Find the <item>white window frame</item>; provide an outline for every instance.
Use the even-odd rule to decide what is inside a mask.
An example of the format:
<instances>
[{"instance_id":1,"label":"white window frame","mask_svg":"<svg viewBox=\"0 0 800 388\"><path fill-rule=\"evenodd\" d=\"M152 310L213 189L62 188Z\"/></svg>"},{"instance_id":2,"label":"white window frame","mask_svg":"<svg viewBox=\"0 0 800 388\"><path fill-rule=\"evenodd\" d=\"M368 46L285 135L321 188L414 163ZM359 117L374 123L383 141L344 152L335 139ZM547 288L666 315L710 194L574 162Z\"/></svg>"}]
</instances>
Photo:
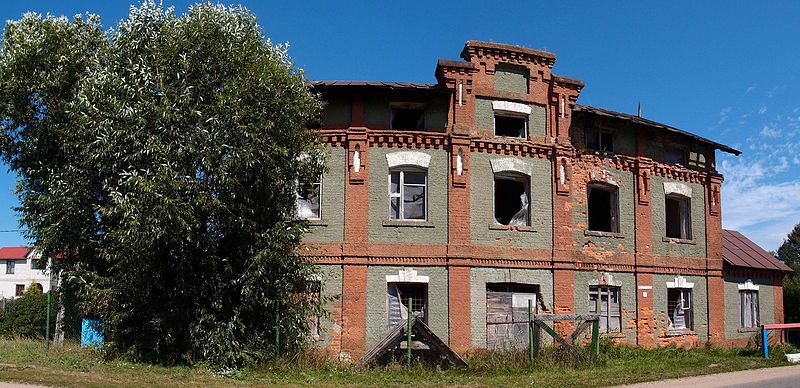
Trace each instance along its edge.
<instances>
[{"instance_id":1,"label":"white window frame","mask_svg":"<svg viewBox=\"0 0 800 388\"><path fill-rule=\"evenodd\" d=\"M493 118L493 131L495 137L503 137L519 139L528 139L529 125L529 115L514 112L506 111L495 111ZM497 134L496 121L497 117L501 117L522 119L524 122L524 128L522 136L511 136L499 135Z\"/></svg>"},{"instance_id":2,"label":"white window frame","mask_svg":"<svg viewBox=\"0 0 800 388\"><path fill-rule=\"evenodd\" d=\"M312 187L318 187L319 205L318 215L315 217L301 217L298 211L298 219L309 220L321 220L323 212L323 194L322 175L320 175L316 181L309 183ZM299 209L299 202L301 198L300 191L300 183L298 183L298 189L296 201L296 208Z\"/></svg>"},{"instance_id":3,"label":"white window frame","mask_svg":"<svg viewBox=\"0 0 800 388\"><path fill-rule=\"evenodd\" d=\"M602 312L603 303L602 298L603 294L607 296L606 302L606 311L604 315L601 315L601 321L606 320L605 333L621 333L623 329L622 324L622 295L620 286L610 285L597 285L590 285L588 294L589 308L589 312L592 313L592 310L596 308L591 302L591 298L592 294L596 294L599 301L600 311L594 311L594 313L600 315ZM619 307L619 311L618 315L611 316L611 292L616 293ZM609 323L612 319L619 320L618 330L611 331ZM597 290L592 291L593 288Z\"/></svg>"},{"instance_id":4,"label":"white window frame","mask_svg":"<svg viewBox=\"0 0 800 388\"><path fill-rule=\"evenodd\" d=\"M760 324L760 307L759 294L758 290L748 289L739 289L740 303L740 326L743 328L757 328ZM746 307L749 307L750 313L750 322L745 322L745 313ZM750 298L750 306L746 306L747 295L752 295Z\"/></svg>"},{"instance_id":5,"label":"white window frame","mask_svg":"<svg viewBox=\"0 0 800 388\"><path fill-rule=\"evenodd\" d=\"M406 167L402 168L390 169L387 178L388 205L389 219L401 221L426 222L428 218L428 177L427 170L414 167ZM405 218L404 210L405 208L403 199L405 192L405 186L423 187L425 195L423 201L423 209L424 217L420 219L413 218L409 219ZM420 184L413 183L409 184L405 184L405 172L420 174L424 175L424 183ZM396 219L392 211L391 202L392 198L398 198L399 208L399 214ZM399 172L398 189L397 193L392 192L392 175Z\"/></svg>"}]
</instances>

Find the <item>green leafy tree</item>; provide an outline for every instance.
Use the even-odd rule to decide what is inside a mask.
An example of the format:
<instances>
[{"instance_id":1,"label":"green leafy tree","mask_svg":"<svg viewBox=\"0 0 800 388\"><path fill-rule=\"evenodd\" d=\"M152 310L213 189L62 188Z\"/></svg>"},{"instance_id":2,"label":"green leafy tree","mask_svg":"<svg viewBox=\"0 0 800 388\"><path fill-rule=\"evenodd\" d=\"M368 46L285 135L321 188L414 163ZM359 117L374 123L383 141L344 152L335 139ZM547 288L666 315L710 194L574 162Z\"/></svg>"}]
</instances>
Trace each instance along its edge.
<instances>
[{"instance_id":1,"label":"green leafy tree","mask_svg":"<svg viewBox=\"0 0 800 388\"><path fill-rule=\"evenodd\" d=\"M789 234L784 242L779 248L777 252L777 257L791 267L794 271L786 276L784 280L784 318L786 322L800 322L800 224L797 224Z\"/></svg>"},{"instance_id":2,"label":"green leafy tree","mask_svg":"<svg viewBox=\"0 0 800 388\"><path fill-rule=\"evenodd\" d=\"M0 58L0 105L3 157L18 177L19 213L30 238L44 255L58 255L61 276L80 297L83 313L101 318L106 328L106 348L141 359L163 362L205 361L232 368L263 359L274 347L276 321L281 325L281 346L291 350L301 349L307 337L308 315L320 313L319 302L301 296L313 288L314 267L296 252L306 225L294 220L297 182L320 173L322 153L306 124L317 119L322 103L309 92L306 80L289 59L287 48L267 41L253 14L244 8L198 3L182 16L146 0L112 31L104 32L97 17L55 18L29 14L6 26Z\"/></svg>"}]
</instances>

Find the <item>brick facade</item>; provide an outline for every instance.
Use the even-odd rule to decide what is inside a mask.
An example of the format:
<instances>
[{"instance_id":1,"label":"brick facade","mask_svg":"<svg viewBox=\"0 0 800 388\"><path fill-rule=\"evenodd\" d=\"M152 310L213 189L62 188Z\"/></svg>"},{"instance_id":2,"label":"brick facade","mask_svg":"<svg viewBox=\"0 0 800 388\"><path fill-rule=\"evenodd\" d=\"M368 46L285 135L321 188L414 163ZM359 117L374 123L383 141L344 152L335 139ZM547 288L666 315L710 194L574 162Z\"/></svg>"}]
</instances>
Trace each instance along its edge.
<instances>
[{"instance_id":1,"label":"brick facade","mask_svg":"<svg viewBox=\"0 0 800 388\"><path fill-rule=\"evenodd\" d=\"M590 280L616 273L622 293L622 333L615 339L644 346L678 344L691 347L698 342L726 340L728 310L707 307L728 305L723 269L720 188L722 177L715 169L715 150L739 153L728 147L670 127L632 116L576 105L584 82L552 74L555 54L515 46L468 41L461 54L463 61L439 60L434 84L363 82L314 82L314 87L329 103L319 131L322 141L334 151L327 165L344 179L344 196L340 204L326 202L323 187L323 214L344 214L340 240L319 237L331 223L320 222L313 226L304 252L341 282L341 308L331 316L333 327L340 327L340 340L326 343L344 359L355 359L368 350L370 338L386 320L385 295L382 267L413 268L422 273L429 267L428 303L444 297L444 306L428 306L429 321L447 328L436 332L458 351L486 347L486 291L489 284L529 284L537 287L544 314L585 312ZM388 219L387 155L400 151L416 151L427 156L426 219L420 222ZM510 166L528 181L530 221L526 226L498 225L494 218L494 179L499 165ZM691 238L683 240L665 237L665 186L677 184L691 192ZM598 183L616 188L618 231L598 232L588 230L588 185ZM678 277L692 279L695 325L691 331L668 330L667 285ZM526 138L497 137L494 133L498 112L506 109L525 120ZM425 110L418 129L392 128L392 109L399 106ZM614 136L614 153L588 150L586 133L604 131ZM779 286L774 286L774 320L782 321L782 308L778 307ZM667 162L672 149L684 154L684 163ZM558 324L559 331L570 331L570 324Z\"/></svg>"}]
</instances>

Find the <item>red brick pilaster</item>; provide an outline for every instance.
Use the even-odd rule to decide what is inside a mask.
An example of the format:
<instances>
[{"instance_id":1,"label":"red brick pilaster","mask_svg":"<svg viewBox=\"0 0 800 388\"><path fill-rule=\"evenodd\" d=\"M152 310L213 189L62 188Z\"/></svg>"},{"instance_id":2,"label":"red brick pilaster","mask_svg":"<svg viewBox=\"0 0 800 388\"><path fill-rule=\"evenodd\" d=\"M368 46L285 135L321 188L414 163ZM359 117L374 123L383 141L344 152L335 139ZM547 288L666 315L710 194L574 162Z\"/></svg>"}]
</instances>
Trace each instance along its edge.
<instances>
[{"instance_id":1,"label":"red brick pilaster","mask_svg":"<svg viewBox=\"0 0 800 388\"><path fill-rule=\"evenodd\" d=\"M783 290L782 282L784 275L779 273L778 279L774 284L773 293L774 315L774 319L775 323L784 323L784 313Z\"/></svg>"},{"instance_id":2,"label":"red brick pilaster","mask_svg":"<svg viewBox=\"0 0 800 388\"><path fill-rule=\"evenodd\" d=\"M574 270L570 269L554 269L553 275L554 283L554 313L559 314L567 314L574 313ZM573 328L572 322L565 321L555 322L555 329L563 334L570 334Z\"/></svg>"},{"instance_id":3,"label":"red brick pilaster","mask_svg":"<svg viewBox=\"0 0 800 388\"><path fill-rule=\"evenodd\" d=\"M470 267L460 267L450 266L448 269L449 280L448 278L449 334L449 343L450 347L457 351L463 351L471 348L471 312L470 289L471 285L470 274Z\"/></svg>"},{"instance_id":4,"label":"red brick pilaster","mask_svg":"<svg viewBox=\"0 0 800 388\"><path fill-rule=\"evenodd\" d=\"M707 181L705 186L706 194L706 241L708 284L708 307L709 341L723 341L725 337L725 313L724 282L722 277L723 261L720 189L723 180L722 176L714 172L709 172Z\"/></svg>"},{"instance_id":5,"label":"red brick pilaster","mask_svg":"<svg viewBox=\"0 0 800 388\"><path fill-rule=\"evenodd\" d=\"M450 176L448 190L448 223L449 227L448 234L449 246L463 253L468 253L468 246L470 242L470 222L471 218L470 211L470 147L471 139L467 136L452 135L450 139Z\"/></svg>"},{"instance_id":6,"label":"red brick pilaster","mask_svg":"<svg viewBox=\"0 0 800 388\"><path fill-rule=\"evenodd\" d=\"M575 260L572 255L576 247L576 242L573 235L574 223L572 211L575 202L572 196L574 190L573 183L573 163L575 155L573 148L558 145L553 160L552 175L553 187L552 195L553 201L553 262L571 263Z\"/></svg>"},{"instance_id":7,"label":"red brick pilaster","mask_svg":"<svg viewBox=\"0 0 800 388\"><path fill-rule=\"evenodd\" d=\"M655 346L655 341L656 325L653 307L653 274L649 273L636 273L637 301L637 346L650 347Z\"/></svg>"},{"instance_id":8,"label":"red brick pilaster","mask_svg":"<svg viewBox=\"0 0 800 388\"><path fill-rule=\"evenodd\" d=\"M722 276L708 276L707 280L708 298L709 342L716 343L722 343L725 339L725 309L724 282Z\"/></svg>"},{"instance_id":9,"label":"red brick pilaster","mask_svg":"<svg viewBox=\"0 0 800 388\"><path fill-rule=\"evenodd\" d=\"M366 128L357 127L347 129L347 166L345 188L345 200L344 239L345 251L355 255L365 256L367 251L368 231L368 176L369 146ZM358 110L355 106L359 100L354 100L354 114Z\"/></svg>"},{"instance_id":10,"label":"red brick pilaster","mask_svg":"<svg viewBox=\"0 0 800 388\"><path fill-rule=\"evenodd\" d=\"M365 351L366 300L367 266L357 265L344 265L342 279L343 283L342 296L342 342L341 346L342 352L341 356L344 361L356 361Z\"/></svg>"}]
</instances>

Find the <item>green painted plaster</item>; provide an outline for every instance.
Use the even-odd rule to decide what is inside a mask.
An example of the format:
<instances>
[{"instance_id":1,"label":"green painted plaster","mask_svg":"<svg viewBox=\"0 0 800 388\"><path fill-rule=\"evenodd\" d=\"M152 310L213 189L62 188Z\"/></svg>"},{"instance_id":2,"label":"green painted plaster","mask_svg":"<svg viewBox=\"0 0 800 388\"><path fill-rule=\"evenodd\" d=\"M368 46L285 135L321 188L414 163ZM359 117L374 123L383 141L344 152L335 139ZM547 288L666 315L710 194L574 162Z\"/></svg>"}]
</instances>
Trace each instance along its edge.
<instances>
[{"instance_id":1,"label":"green painted plaster","mask_svg":"<svg viewBox=\"0 0 800 388\"><path fill-rule=\"evenodd\" d=\"M321 295L323 300L328 299L323 306L328 313L327 316L323 316L321 320L320 330L321 334L319 339L314 345L321 348L327 347L330 343L332 336L341 333L341 326L335 322L336 317L332 315L334 311L334 305L341 304L342 286L342 267L339 265L320 265L318 267L321 278L321 286L322 284Z\"/></svg>"},{"instance_id":2,"label":"green painted plaster","mask_svg":"<svg viewBox=\"0 0 800 388\"><path fill-rule=\"evenodd\" d=\"M602 250L616 252L634 252L635 246L635 227L634 178L633 173L611 168L603 168L602 172L596 172L590 173L590 182L614 182L618 187L619 221L619 232L612 236L599 236L587 234L588 224L588 209L587 186L579 187L573 196L574 204L572 211L573 218L576 228L573 233L576 243L575 249L587 251ZM607 176L606 180L602 179L603 175Z\"/></svg>"},{"instance_id":3,"label":"green painted plaster","mask_svg":"<svg viewBox=\"0 0 800 388\"><path fill-rule=\"evenodd\" d=\"M748 278L743 278L726 276L724 280L725 330L725 336L729 339L748 338L759 334L758 330L748 329L741 328L741 304L738 286L744 284ZM759 310L759 324L770 324L775 323L774 314L774 287L767 281L758 278L752 280L753 284L759 286L758 294Z\"/></svg>"},{"instance_id":4,"label":"green painted plaster","mask_svg":"<svg viewBox=\"0 0 800 388\"><path fill-rule=\"evenodd\" d=\"M694 283L692 301L694 324L694 331L697 335L697 340L703 342L708 340L708 315L707 282L705 277L699 276L684 276L687 282ZM669 325L669 321L667 309L667 282L675 282L675 275L653 275L653 287L652 291L653 303L653 310L657 329L655 334L658 336L660 332L666 333Z\"/></svg>"},{"instance_id":5,"label":"green painted plaster","mask_svg":"<svg viewBox=\"0 0 800 388\"><path fill-rule=\"evenodd\" d=\"M680 182L690 187L692 191L691 204L692 243L679 243L662 241L666 237L665 204L665 197L664 182L671 181L659 176L653 176L651 196L652 219L653 223L652 229L653 249L654 254L664 256L687 257L706 257L705 194L704 186L694 183Z\"/></svg>"},{"instance_id":6,"label":"green painted plaster","mask_svg":"<svg viewBox=\"0 0 800 388\"><path fill-rule=\"evenodd\" d=\"M388 178L389 171L386 157L386 153L409 151L405 149L370 148L369 163L369 230L368 234L370 242L394 243L443 244L447 243L448 218L447 213L448 209L447 196L449 170L448 165L448 154L445 150L423 149L413 150L431 155L427 178L427 222L408 221L401 225L395 224L388 225L389 217Z\"/></svg>"},{"instance_id":7,"label":"green painted plaster","mask_svg":"<svg viewBox=\"0 0 800 388\"><path fill-rule=\"evenodd\" d=\"M494 80L494 86L496 91L504 91L522 94L529 94L529 71L527 67L504 64L498 64L495 69Z\"/></svg>"},{"instance_id":8,"label":"green painted plaster","mask_svg":"<svg viewBox=\"0 0 800 388\"><path fill-rule=\"evenodd\" d=\"M471 281L470 290L471 310L471 343L474 348L486 348L486 283L509 283L532 284L539 286L541 297L546 309L551 312L553 311L553 272L548 270L512 269L490 268L472 268L470 275ZM550 343L547 339L545 335L543 343Z\"/></svg>"},{"instance_id":9,"label":"green painted plaster","mask_svg":"<svg viewBox=\"0 0 800 388\"><path fill-rule=\"evenodd\" d=\"M490 229L490 225L494 225L494 174L490 163L492 159L502 159L506 156L472 152L470 156L471 240L477 244L534 248L552 248L552 198L551 163L548 159L513 157L531 166L530 189L531 228L518 231Z\"/></svg>"},{"instance_id":10,"label":"green painted plaster","mask_svg":"<svg viewBox=\"0 0 800 388\"><path fill-rule=\"evenodd\" d=\"M321 220L310 222L309 230L303 237L304 242L311 243L336 242L343 241L344 225L345 170L346 162L346 153L343 147L327 147L326 171L322 179Z\"/></svg>"},{"instance_id":11,"label":"green painted plaster","mask_svg":"<svg viewBox=\"0 0 800 388\"><path fill-rule=\"evenodd\" d=\"M494 134L494 111L492 107L492 99L478 97L476 100L476 108L475 125L477 130L481 132ZM546 136L546 111L545 107L533 104L527 104L531 107L532 111L528 118L528 135L542 137Z\"/></svg>"},{"instance_id":12,"label":"green painted plaster","mask_svg":"<svg viewBox=\"0 0 800 388\"><path fill-rule=\"evenodd\" d=\"M398 275L399 271L404 269L403 267L383 266L369 266L367 277L366 314L366 350L370 349L385 336L388 330L387 291L386 275ZM446 267L417 267L418 276L429 276L428 291L428 325L435 334L447 344L449 341L449 317L448 294L448 273Z\"/></svg>"},{"instance_id":13,"label":"green painted plaster","mask_svg":"<svg viewBox=\"0 0 800 388\"><path fill-rule=\"evenodd\" d=\"M621 328L627 342L632 343L636 343L636 296L636 282L635 275L631 273L615 273L609 272L613 282L611 285L620 287L620 299L622 311L621 318ZM589 314L589 286L598 284L601 273L596 271L575 271L574 280L574 289L575 293L574 306L574 312L577 314Z\"/></svg>"}]
</instances>

